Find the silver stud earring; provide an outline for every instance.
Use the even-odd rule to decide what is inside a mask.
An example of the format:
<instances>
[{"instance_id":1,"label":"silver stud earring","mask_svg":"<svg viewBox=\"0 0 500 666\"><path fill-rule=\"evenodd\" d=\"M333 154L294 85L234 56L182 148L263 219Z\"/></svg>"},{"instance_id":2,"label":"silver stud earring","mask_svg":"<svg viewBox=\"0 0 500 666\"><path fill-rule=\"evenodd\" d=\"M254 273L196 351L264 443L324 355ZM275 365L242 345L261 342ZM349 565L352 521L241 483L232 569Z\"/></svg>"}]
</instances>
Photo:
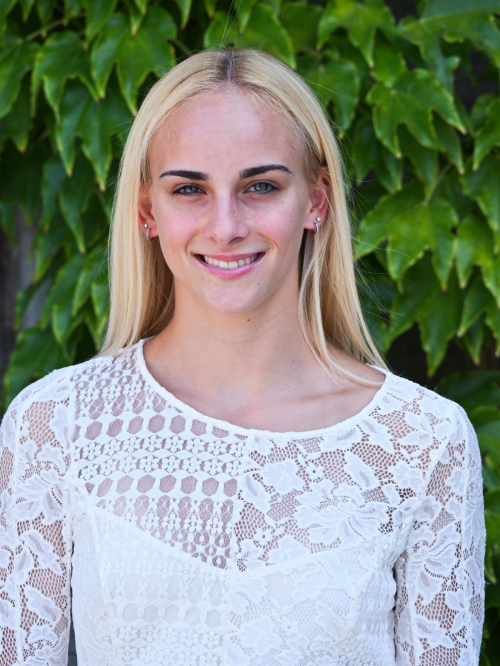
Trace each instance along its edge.
<instances>
[{"instance_id":1,"label":"silver stud earring","mask_svg":"<svg viewBox=\"0 0 500 666\"><path fill-rule=\"evenodd\" d=\"M151 240L149 236L150 232L150 229L147 223L144 223L144 228L148 229L147 230L146 234L146 238L149 242Z\"/></svg>"},{"instance_id":2,"label":"silver stud earring","mask_svg":"<svg viewBox=\"0 0 500 666\"><path fill-rule=\"evenodd\" d=\"M319 217L316 217L316 221L314 223L316 227L316 229L314 233L314 235L318 233L319 229L318 221L319 222L321 222L321 217L317 216Z\"/></svg>"}]
</instances>

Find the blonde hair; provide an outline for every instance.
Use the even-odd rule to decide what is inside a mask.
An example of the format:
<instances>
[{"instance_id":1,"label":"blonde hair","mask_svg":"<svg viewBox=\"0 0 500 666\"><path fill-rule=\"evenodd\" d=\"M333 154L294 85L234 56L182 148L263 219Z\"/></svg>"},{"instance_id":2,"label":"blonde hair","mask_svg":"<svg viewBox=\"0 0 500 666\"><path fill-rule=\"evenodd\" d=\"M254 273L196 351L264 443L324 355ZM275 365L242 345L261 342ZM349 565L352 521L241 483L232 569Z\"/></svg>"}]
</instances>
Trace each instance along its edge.
<instances>
[{"instance_id":1,"label":"blonde hair","mask_svg":"<svg viewBox=\"0 0 500 666\"><path fill-rule=\"evenodd\" d=\"M149 185L148 149L154 134L177 106L195 95L209 91L221 91L231 85L244 90L291 119L304 147L305 171L308 183L316 183L323 174L328 184L328 212L317 234L304 232L299 258L300 274L298 312L301 329L311 350L324 369L367 385L376 384L352 373L335 360L327 345L332 345L357 359L385 367L364 321L356 286L349 217L344 189L343 163L329 122L312 90L297 73L274 57L258 49L217 47L200 52L182 61L155 83L144 100L130 130L121 161L114 207L110 243L110 312L104 343L98 355L114 355L143 338L155 335L165 328L174 313L174 278L164 259L159 243L145 240L138 223L138 203L140 188Z\"/></svg>"}]
</instances>

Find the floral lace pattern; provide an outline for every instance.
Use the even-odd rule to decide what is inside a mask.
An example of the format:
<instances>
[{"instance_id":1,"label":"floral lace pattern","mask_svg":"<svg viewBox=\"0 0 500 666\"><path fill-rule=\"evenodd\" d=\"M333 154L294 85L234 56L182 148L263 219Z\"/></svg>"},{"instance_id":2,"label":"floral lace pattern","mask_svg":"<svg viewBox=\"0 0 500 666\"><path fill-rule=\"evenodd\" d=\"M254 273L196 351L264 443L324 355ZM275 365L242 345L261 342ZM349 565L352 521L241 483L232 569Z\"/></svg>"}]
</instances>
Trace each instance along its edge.
<instances>
[{"instance_id":1,"label":"floral lace pattern","mask_svg":"<svg viewBox=\"0 0 500 666\"><path fill-rule=\"evenodd\" d=\"M198 413L155 383L144 364L141 341L114 358L103 357L54 372L28 387L13 401L2 423L0 457L0 665L59 666L66 664L71 615L79 666L310 666L478 666L484 608L483 564L485 543L480 456L476 436L464 411L456 404L391 373L371 403L356 416L329 428L301 433L273 433L242 428Z\"/></svg>"}]
</instances>

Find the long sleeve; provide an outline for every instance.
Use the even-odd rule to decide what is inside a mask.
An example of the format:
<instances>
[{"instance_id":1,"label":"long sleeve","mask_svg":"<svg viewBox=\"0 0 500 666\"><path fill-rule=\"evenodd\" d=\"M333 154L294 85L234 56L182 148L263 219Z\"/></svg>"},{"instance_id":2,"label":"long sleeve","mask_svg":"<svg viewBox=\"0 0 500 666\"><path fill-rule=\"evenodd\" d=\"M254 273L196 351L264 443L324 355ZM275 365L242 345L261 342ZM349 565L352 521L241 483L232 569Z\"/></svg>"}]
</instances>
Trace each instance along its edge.
<instances>
[{"instance_id":1,"label":"long sleeve","mask_svg":"<svg viewBox=\"0 0 500 666\"><path fill-rule=\"evenodd\" d=\"M67 475L71 465L68 410L69 394L63 371L56 371L27 388L12 402L3 419L0 434L0 666L61 666L67 663L70 622L71 527L69 516Z\"/></svg>"},{"instance_id":2,"label":"long sleeve","mask_svg":"<svg viewBox=\"0 0 500 666\"><path fill-rule=\"evenodd\" d=\"M395 616L396 663L400 666L478 666L484 611L484 571L485 529L483 507L481 460L476 435L463 409L457 405L456 420L452 425L451 432L428 478L425 496L416 514L405 550L398 559L395 566L397 589Z\"/></svg>"}]
</instances>

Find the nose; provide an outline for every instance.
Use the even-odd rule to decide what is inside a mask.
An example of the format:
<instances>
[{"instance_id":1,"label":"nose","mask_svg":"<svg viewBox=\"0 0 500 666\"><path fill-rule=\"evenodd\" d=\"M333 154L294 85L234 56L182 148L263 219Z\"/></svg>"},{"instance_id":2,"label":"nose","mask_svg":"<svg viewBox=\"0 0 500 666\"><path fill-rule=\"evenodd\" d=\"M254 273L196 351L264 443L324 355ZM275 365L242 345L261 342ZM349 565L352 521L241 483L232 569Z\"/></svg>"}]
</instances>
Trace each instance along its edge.
<instances>
[{"instance_id":1,"label":"nose","mask_svg":"<svg viewBox=\"0 0 500 666\"><path fill-rule=\"evenodd\" d=\"M250 230L248 225L243 207L239 206L237 200L229 192L225 193L219 193L213 197L213 204L210 208L205 221L204 230L205 236L220 245L228 245L236 239L242 239L248 236Z\"/></svg>"}]
</instances>

